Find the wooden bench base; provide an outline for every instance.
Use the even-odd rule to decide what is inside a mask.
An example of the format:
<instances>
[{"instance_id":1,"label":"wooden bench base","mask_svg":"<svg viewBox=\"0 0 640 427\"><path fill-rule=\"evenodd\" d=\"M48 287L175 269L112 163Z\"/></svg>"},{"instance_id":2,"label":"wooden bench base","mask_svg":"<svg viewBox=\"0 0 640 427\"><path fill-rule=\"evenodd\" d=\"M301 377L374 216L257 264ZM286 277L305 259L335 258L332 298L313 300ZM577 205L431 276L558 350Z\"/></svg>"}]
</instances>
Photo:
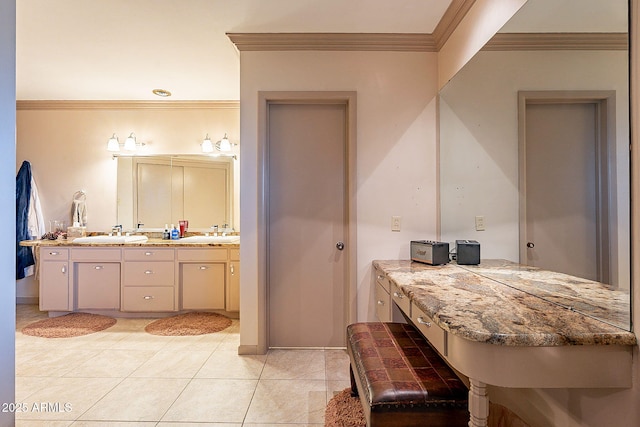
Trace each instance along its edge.
<instances>
[{"instance_id":1,"label":"wooden bench base","mask_svg":"<svg viewBox=\"0 0 640 427\"><path fill-rule=\"evenodd\" d=\"M409 324L377 322L373 323L358 323L347 326L347 348L350 358L351 385L353 394L359 396L363 406L368 427L448 427L467 426L469 421L468 402L468 391L464 384L415 328Z\"/></svg>"}]
</instances>

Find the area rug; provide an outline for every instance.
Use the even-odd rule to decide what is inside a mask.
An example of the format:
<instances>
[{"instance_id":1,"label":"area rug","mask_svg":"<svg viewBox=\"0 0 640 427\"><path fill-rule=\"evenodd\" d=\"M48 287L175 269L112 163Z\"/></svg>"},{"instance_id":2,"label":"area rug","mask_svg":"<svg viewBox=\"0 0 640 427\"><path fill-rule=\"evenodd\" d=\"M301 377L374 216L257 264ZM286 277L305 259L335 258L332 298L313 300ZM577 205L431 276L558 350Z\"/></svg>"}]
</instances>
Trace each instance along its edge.
<instances>
[{"instance_id":1,"label":"area rug","mask_svg":"<svg viewBox=\"0 0 640 427\"><path fill-rule=\"evenodd\" d=\"M62 338L75 337L89 334L104 330L114 325L118 321L114 318L101 315L85 313L71 313L66 315L40 320L25 326L22 330L22 334L27 335L48 338Z\"/></svg>"},{"instance_id":2,"label":"area rug","mask_svg":"<svg viewBox=\"0 0 640 427\"><path fill-rule=\"evenodd\" d=\"M366 427L366 423L361 403L358 397L351 397L351 388L347 388L338 393L329 401L325 410L325 427Z\"/></svg>"},{"instance_id":3,"label":"area rug","mask_svg":"<svg viewBox=\"0 0 640 427\"><path fill-rule=\"evenodd\" d=\"M216 313L200 312L190 312L156 320L149 324L145 327L145 331L150 334L165 336L177 336L200 335L218 332L227 328L233 323L228 317Z\"/></svg>"}]
</instances>

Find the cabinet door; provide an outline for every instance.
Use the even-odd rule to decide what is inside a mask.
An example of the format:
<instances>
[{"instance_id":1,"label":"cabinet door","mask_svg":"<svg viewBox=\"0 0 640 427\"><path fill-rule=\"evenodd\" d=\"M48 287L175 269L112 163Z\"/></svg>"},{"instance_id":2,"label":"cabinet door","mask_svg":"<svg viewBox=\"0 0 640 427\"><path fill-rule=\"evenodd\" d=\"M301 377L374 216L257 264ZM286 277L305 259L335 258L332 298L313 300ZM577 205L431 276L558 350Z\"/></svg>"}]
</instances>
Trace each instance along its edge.
<instances>
[{"instance_id":1,"label":"cabinet door","mask_svg":"<svg viewBox=\"0 0 640 427\"><path fill-rule=\"evenodd\" d=\"M90 263L84 262L75 264L76 296L76 301L77 309L120 309L120 263Z\"/></svg>"},{"instance_id":2,"label":"cabinet door","mask_svg":"<svg viewBox=\"0 0 640 427\"><path fill-rule=\"evenodd\" d=\"M180 279L182 295L182 309L225 309L225 263L180 263Z\"/></svg>"},{"instance_id":3,"label":"cabinet door","mask_svg":"<svg viewBox=\"0 0 640 427\"><path fill-rule=\"evenodd\" d=\"M235 261L229 262L228 281L228 286L226 296L226 311L239 311L240 295L240 263Z\"/></svg>"},{"instance_id":4,"label":"cabinet door","mask_svg":"<svg viewBox=\"0 0 640 427\"><path fill-rule=\"evenodd\" d=\"M69 275L68 271L69 265L67 261L43 261L40 266L39 293L39 302L40 310L45 311L70 311L71 309L69 302Z\"/></svg>"},{"instance_id":5,"label":"cabinet door","mask_svg":"<svg viewBox=\"0 0 640 427\"><path fill-rule=\"evenodd\" d=\"M387 291L379 282L377 282L375 288L376 311L376 315L378 319L382 322L390 322L392 318L391 309L392 300L389 293Z\"/></svg>"}]
</instances>

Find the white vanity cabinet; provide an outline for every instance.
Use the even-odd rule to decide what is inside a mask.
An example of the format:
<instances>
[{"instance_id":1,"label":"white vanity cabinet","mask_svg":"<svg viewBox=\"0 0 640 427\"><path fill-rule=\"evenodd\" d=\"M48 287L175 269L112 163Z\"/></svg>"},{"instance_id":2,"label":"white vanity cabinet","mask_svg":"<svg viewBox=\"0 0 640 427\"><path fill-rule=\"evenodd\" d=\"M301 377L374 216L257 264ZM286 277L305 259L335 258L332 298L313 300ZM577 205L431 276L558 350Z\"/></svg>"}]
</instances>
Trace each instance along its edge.
<instances>
[{"instance_id":1,"label":"white vanity cabinet","mask_svg":"<svg viewBox=\"0 0 640 427\"><path fill-rule=\"evenodd\" d=\"M199 249L194 248L177 249L177 257L179 265L179 281L181 297L181 310L225 310L225 287L226 280L225 273L228 256L228 249L222 248Z\"/></svg>"},{"instance_id":2,"label":"white vanity cabinet","mask_svg":"<svg viewBox=\"0 0 640 427\"><path fill-rule=\"evenodd\" d=\"M42 246L40 250L39 305L41 311L68 311L72 309L70 300L69 277L69 248L63 248Z\"/></svg>"},{"instance_id":3,"label":"white vanity cabinet","mask_svg":"<svg viewBox=\"0 0 640 427\"><path fill-rule=\"evenodd\" d=\"M170 248L146 248L122 248L123 256L122 310L134 312L177 311L175 289L175 250Z\"/></svg>"},{"instance_id":4,"label":"white vanity cabinet","mask_svg":"<svg viewBox=\"0 0 640 427\"><path fill-rule=\"evenodd\" d=\"M74 307L78 310L120 310L120 266L121 252L119 248L72 248L71 253L74 295L75 295Z\"/></svg>"},{"instance_id":5,"label":"white vanity cabinet","mask_svg":"<svg viewBox=\"0 0 640 427\"><path fill-rule=\"evenodd\" d=\"M239 247L217 246L171 243L145 245L97 245L89 246L77 245L41 246L39 259L40 285L40 310L55 312L86 311L115 311L137 313L171 312L194 310L214 310L232 312L239 312Z\"/></svg>"},{"instance_id":6,"label":"white vanity cabinet","mask_svg":"<svg viewBox=\"0 0 640 427\"><path fill-rule=\"evenodd\" d=\"M226 297L226 310L232 312L237 312L240 308L240 252L239 248L229 248L229 259L227 273L228 275Z\"/></svg>"}]
</instances>

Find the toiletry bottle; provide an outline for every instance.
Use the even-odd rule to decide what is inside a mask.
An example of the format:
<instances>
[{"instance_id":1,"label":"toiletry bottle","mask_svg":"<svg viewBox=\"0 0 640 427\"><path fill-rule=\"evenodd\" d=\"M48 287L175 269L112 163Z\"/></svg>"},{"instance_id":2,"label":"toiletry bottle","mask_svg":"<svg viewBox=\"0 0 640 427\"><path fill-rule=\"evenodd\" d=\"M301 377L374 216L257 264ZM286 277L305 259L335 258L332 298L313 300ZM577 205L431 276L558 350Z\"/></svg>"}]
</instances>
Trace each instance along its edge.
<instances>
[{"instance_id":1,"label":"toiletry bottle","mask_svg":"<svg viewBox=\"0 0 640 427\"><path fill-rule=\"evenodd\" d=\"M179 238L179 232L177 228L176 228L174 224L172 224L171 227L171 239L174 240L178 240Z\"/></svg>"},{"instance_id":2,"label":"toiletry bottle","mask_svg":"<svg viewBox=\"0 0 640 427\"><path fill-rule=\"evenodd\" d=\"M165 224L163 235L162 239L165 240L169 240L171 237L169 229L167 224Z\"/></svg>"}]
</instances>

